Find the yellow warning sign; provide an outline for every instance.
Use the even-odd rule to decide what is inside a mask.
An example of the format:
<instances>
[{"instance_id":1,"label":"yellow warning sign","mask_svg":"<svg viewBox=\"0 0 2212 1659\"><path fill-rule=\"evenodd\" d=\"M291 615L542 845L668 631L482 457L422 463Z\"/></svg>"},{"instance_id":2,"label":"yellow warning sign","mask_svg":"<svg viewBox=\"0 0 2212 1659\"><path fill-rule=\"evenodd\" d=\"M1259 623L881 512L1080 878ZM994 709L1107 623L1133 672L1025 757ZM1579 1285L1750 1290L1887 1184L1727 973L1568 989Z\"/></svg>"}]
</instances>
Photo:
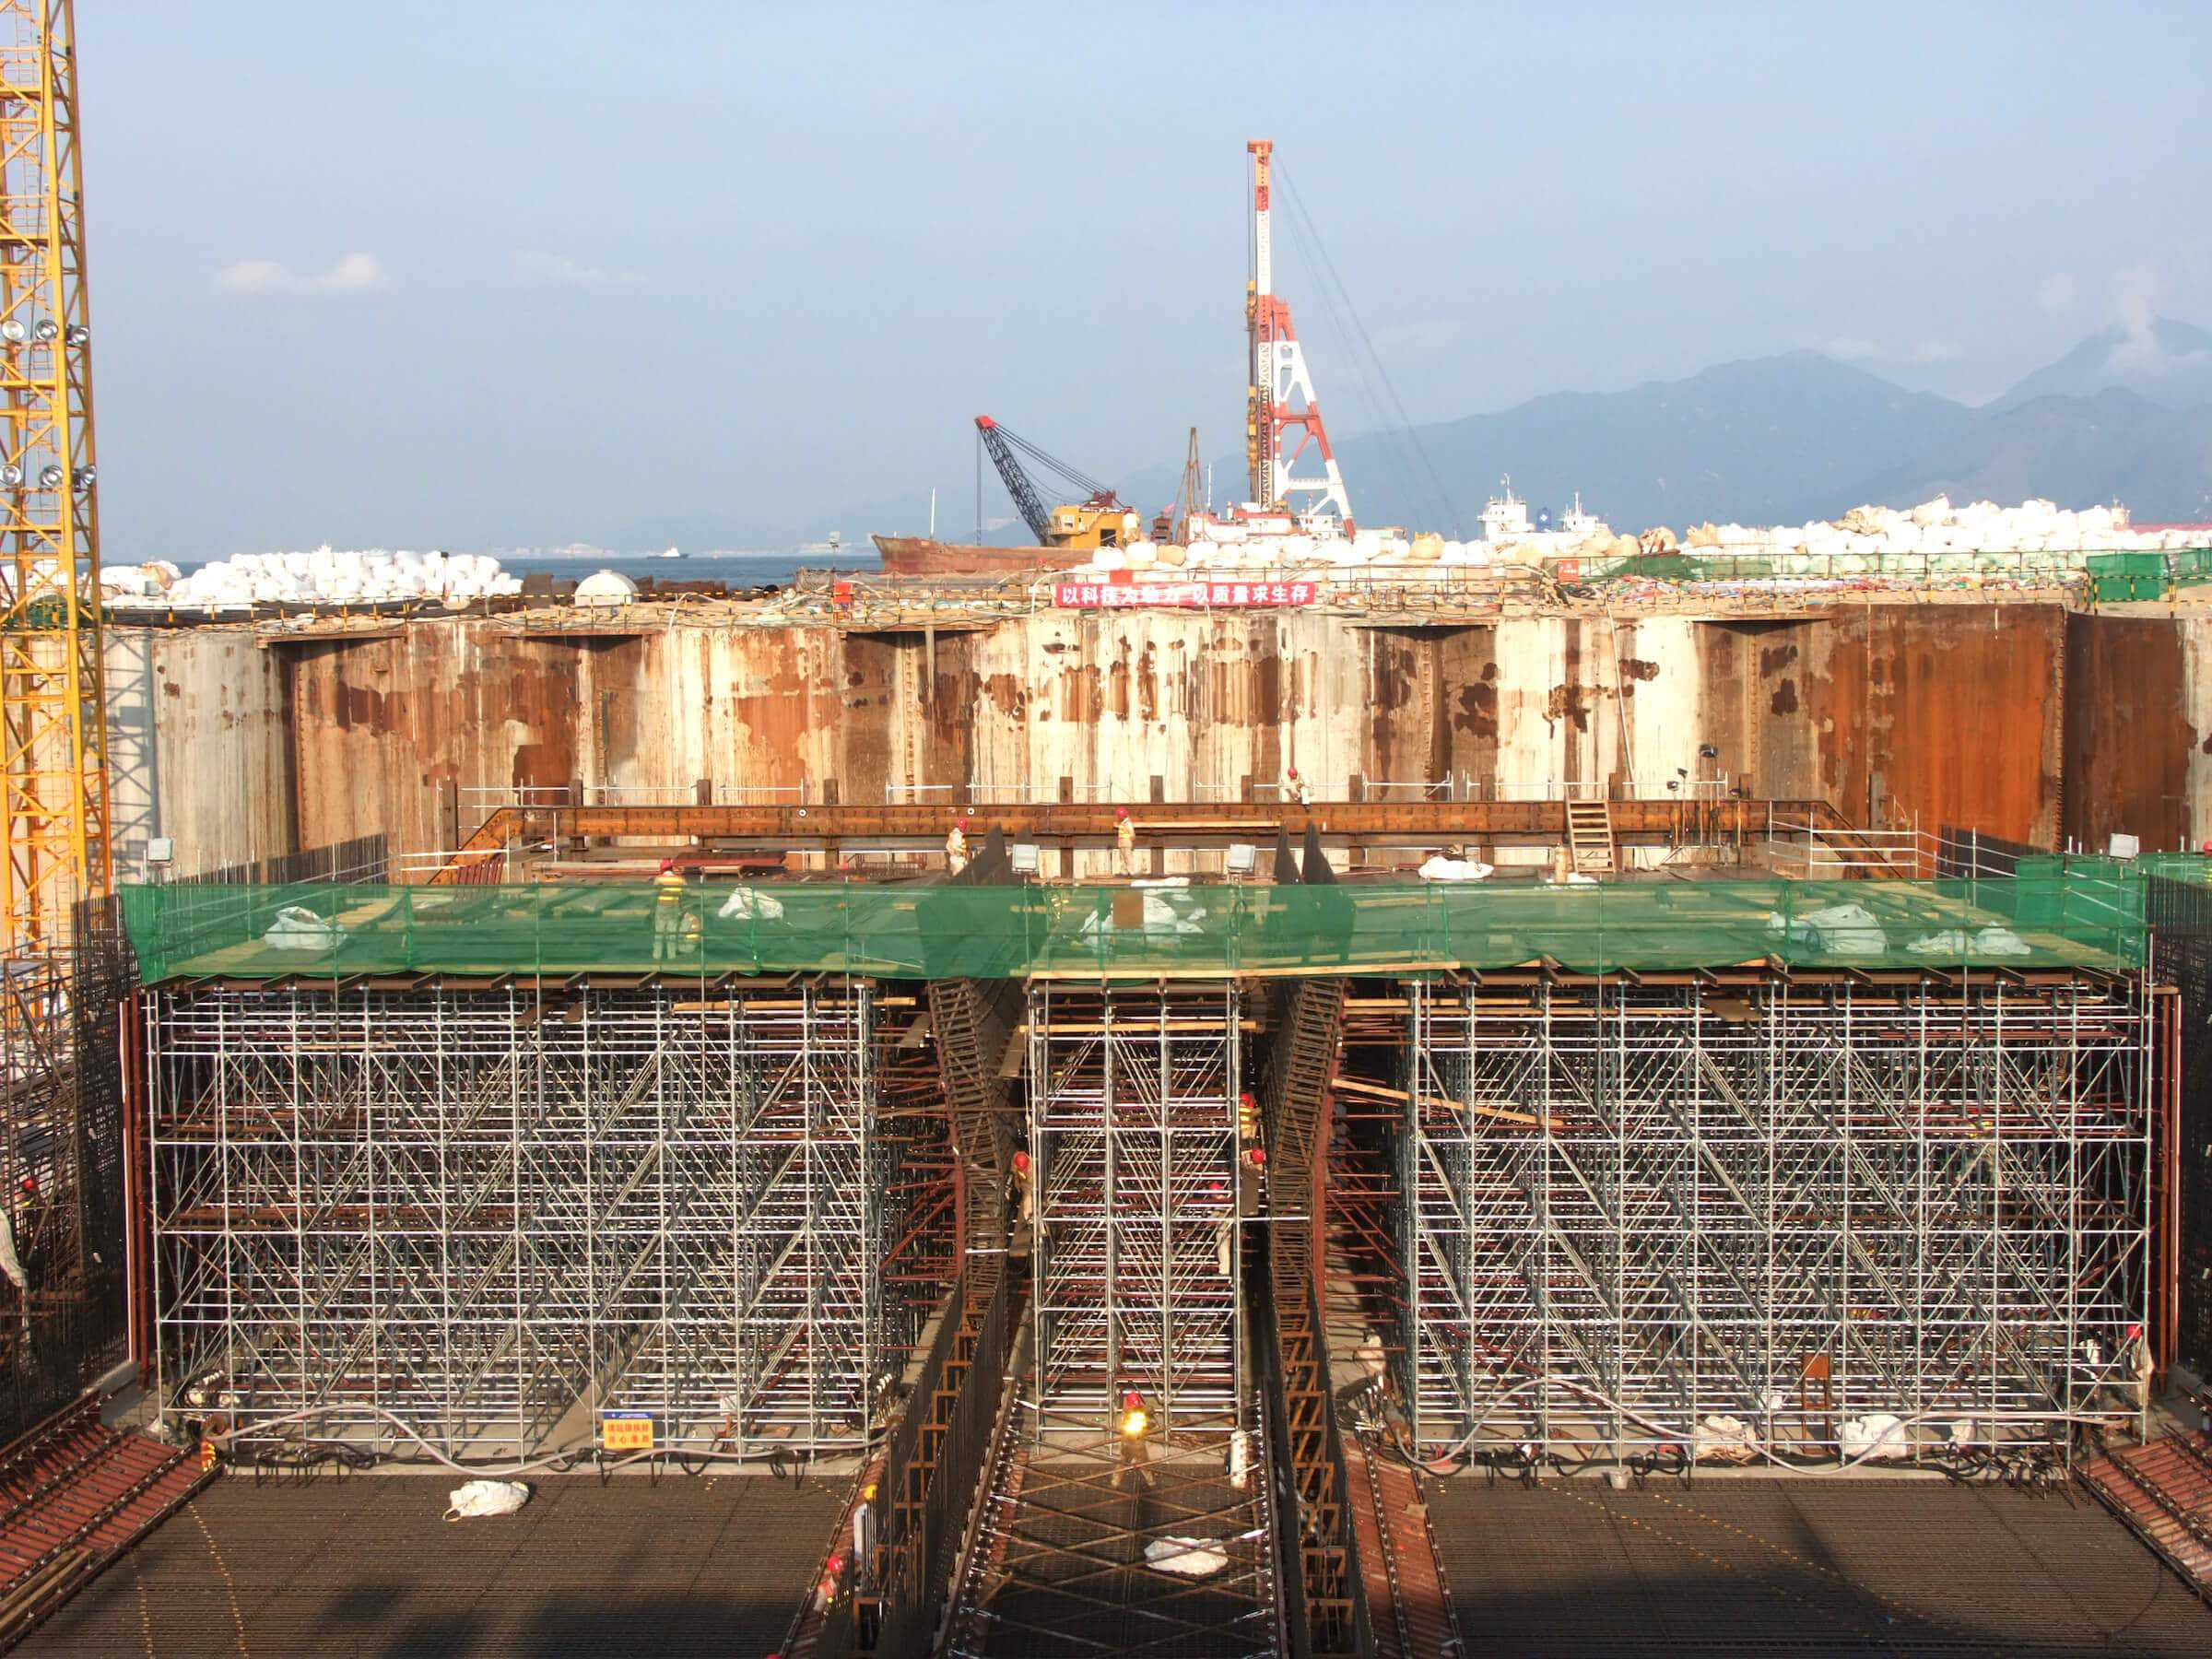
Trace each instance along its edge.
<instances>
[{"instance_id":1,"label":"yellow warning sign","mask_svg":"<svg viewBox=\"0 0 2212 1659\"><path fill-rule=\"evenodd\" d=\"M640 1411L606 1411L601 1414L601 1431L602 1450L608 1452L647 1452L654 1449L654 1422L650 1413Z\"/></svg>"}]
</instances>

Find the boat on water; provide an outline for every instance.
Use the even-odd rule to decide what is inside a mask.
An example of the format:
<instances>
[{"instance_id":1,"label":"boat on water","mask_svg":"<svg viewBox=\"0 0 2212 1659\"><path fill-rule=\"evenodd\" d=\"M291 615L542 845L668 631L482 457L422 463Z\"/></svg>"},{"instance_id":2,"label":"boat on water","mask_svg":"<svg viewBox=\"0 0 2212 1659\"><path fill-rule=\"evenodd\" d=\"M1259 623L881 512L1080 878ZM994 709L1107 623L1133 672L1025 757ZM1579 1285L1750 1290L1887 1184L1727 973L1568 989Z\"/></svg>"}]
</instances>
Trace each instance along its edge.
<instances>
[{"instance_id":1,"label":"boat on water","mask_svg":"<svg viewBox=\"0 0 2212 1659\"><path fill-rule=\"evenodd\" d=\"M900 536L877 534L871 535L887 573L904 575L1003 575L1032 571L1065 570L1083 563L1095 554L1096 548L1074 547L1016 546L1012 547L948 543L924 536Z\"/></svg>"}]
</instances>

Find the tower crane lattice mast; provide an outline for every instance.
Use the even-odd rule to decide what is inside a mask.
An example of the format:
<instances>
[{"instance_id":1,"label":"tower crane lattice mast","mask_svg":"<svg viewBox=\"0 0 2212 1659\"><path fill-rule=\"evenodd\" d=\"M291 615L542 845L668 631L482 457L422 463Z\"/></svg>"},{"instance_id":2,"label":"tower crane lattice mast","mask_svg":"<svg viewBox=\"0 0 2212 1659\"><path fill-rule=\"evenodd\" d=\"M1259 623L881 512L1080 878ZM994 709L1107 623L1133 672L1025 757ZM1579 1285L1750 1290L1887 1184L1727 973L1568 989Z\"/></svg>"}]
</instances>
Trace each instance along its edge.
<instances>
[{"instance_id":1,"label":"tower crane lattice mast","mask_svg":"<svg viewBox=\"0 0 2212 1659\"><path fill-rule=\"evenodd\" d=\"M1348 497L1327 435L1288 305L1272 293L1271 140L1252 140L1246 147L1253 159L1253 272L1248 294L1247 314L1251 350L1251 379L1248 388L1248 472L1253 502L1259 508L1290 512L1302 522L1337 520L1347 533L1353 526ZM1321 471L1300 474L1300 463L1311 447Z\"/></svg>"},{"instance_id":2,"label":"tower crane lattice mast","mask_svg":"<svg viewBox=\"0 0 2212 1659\"><path fill-rule=\"evenodd\" d=\"M112 890L112 877L101 642L90 359L72 0L0 0L0 738L6 746L0 816L0 916L8 949L66 942L74 903Z\"/></svg>"}]
</instances>

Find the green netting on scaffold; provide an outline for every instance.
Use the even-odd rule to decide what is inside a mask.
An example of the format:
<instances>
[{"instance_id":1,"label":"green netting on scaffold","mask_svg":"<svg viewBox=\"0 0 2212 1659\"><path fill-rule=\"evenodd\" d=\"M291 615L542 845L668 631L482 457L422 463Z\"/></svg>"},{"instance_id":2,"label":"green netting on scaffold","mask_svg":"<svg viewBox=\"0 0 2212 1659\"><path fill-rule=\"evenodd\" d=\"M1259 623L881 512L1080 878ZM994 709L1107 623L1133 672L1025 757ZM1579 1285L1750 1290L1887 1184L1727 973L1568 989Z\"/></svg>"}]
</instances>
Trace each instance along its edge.
<instances>
[{"instance_id":1,"label":"green netting on scaffold","mask_svg":"<svg viewBox=\"0 0 2212 1659\"><path fill-rule=\"evenodd\" d=\"M596 971L753 975L820 971L896 978L1019 978L1040 973L1129 975L1497 969L1546 960L1575 972L1711 968L1776 959L1792 965L1866 968L1931 966L2135 968L2144 961L2144 878L2113 861L2052 859L2052 869L2006 877L1929 881L1735 879L1551 886L1400 883L1313 888L1211 884L1179 887L894 887L851 884L695 884L666 904L649 884L433 887L175 885L124 888L125 926L147 983L181 978L421 973L560 975Z\"/></svg>"}]
</instances>

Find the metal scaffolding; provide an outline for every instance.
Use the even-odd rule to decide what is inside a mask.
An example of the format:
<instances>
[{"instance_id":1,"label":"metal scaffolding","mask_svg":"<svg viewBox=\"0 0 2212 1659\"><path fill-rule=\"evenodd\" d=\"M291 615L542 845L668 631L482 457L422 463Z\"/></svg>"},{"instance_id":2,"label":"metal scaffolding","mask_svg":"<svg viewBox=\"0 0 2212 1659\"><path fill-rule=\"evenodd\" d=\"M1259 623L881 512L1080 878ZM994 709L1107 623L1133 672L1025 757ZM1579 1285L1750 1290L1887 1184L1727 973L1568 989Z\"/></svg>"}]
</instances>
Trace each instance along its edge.
<instances>
[{"instance_id":1,"label":"metal scaffolding","mask_svg":"<svg viewBox=\"0 0 2212 1659\"><path fill-rule=\"evenodd\" d=\"M1747 1428L1762 1455L1822 1456L1863 1442L1849 1421L1888 1413L1917 1445L2065 1447L2073 1417L2136 1411L2133 1366L2149 1300L2152 1001L2140 977L2100 975L1797 975L1528 979L1524 983L1409 982L1406 1109L1397 1145L1405 1392L1421 1446L1437 1452L1474 1434L1569 1457L1664 1455L1667 1446L1714 1452Z\"/></svg>"},{"instance_id":2,"label":"metal scaffolding","mask_svg":"<svg viewBox=\"0 0 2212 1659\"><path fill-rule=\"evenodd\" d=\"M890 1142L876 1135L877 993L870 983L825 978L607 987L517 982L407 989L294 984L152 989L146 1001L161 1396L166 1409L224 1417L241 1441L334 1437L408 1453L407 1433L454 1457L589 1444L602 1410L651 1413L659 1448L744 1453L863 1446L877 1389L906 1333L878 1270L888 1225L883 1194L899 1184Z\"/></svg>"},{"instance_id":3,"label":"metal scaffolding","mask_svg":"<svg viewBox=\"0 0 2212 1659\"><path fill-rule=\"evenodd\" d=\"M1233 982L1116 987L1037 980L1029 992L1030 1157L1042 1182L1037 1214L1034 1315L1040 1433L1097 1431L1110 1422L1117 1390L1137 1388L1168 1434L1228 1433L1239 1427L1245 1368L1236 1228L1241 994Z\"/></svg>"},{"instance_id":4,"label":"metal scaffolding","mask_svg":"<svg viewBox=\"0 0 2212 1659\"><path fill-rule=\"evenodd\" d=\"M120 1354L124 1315L124 1141L116 1021L124 971L115 935L78 906L70 946L29 949L0 959L0 1240L6 1246L0 1274L0 1439L11 1439L70 1401Z\"/></svg>"}]
</instances>

